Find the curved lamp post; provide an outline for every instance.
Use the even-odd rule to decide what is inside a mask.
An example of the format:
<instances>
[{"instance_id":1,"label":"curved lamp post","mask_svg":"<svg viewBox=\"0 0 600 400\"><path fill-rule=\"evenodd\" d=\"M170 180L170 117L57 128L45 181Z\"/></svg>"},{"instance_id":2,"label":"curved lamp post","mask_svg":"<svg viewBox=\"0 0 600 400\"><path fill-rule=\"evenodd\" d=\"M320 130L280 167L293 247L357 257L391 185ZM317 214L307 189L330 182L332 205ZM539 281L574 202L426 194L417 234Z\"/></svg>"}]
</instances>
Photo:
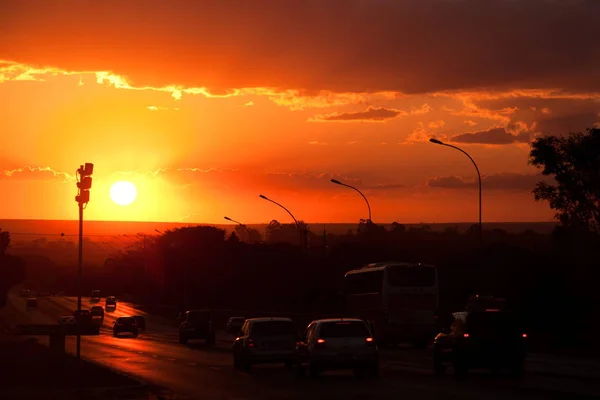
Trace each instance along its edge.
<instances>
[{"instance_id":1,"label":"curved lamp post","mask_svg":"<svg viewBox=\"0 0 600 400\"><path fill-rule=\"evenodd\" d=\"M281 204L261 194L260 193L259 197L270 202L275 204L283 209L291 216L294 221L300 236L300 245L302 246L304 241L303 234L303 233L297 220L291 212L285 207Z\"/></svg>"},{"instance_id":2,"label":"curved lamp post","mask_svg":"<svg viewBox=\"0 0 600 400\"><path fill-rule=\"evenodd\" d=\"M347 187L352 189L359 193L362 196L366 203L368 208L368 223L372 222L371 215L371 208L367 198L366 197L360 190L353 186L346 184L335 179L331 179L330 181L335 184Z\"/></svg>"},{"instance_id":3,"label":"curved lamp post","mask_svg":"<svg viewBox=\"0 0 600 400\"><path fill-rule=\"evenodd\" d=\"M240 222L230 218L226 216L225 215L224 219L238 224L239 225L245 228L246 226L246 225Z\"/></svg>"},{"instance_id":4,"label":"curved lamp post","mask_svg":"<svg viewBox=\"0 0 600 400\"><path fill-rule=\"evenodd\" d=\"M482 186L481 175L478 167L476 163L472 157L468 153L462 149L456 146L449 144L443 142L437 139L432 138L428 140L431 142L431 143L448 147L455 149L461 152L469 158L476 170L478 178L479 198L479 236L480 244L484 243L483 242L482 215Z\"/></svg>"}]
</instances>

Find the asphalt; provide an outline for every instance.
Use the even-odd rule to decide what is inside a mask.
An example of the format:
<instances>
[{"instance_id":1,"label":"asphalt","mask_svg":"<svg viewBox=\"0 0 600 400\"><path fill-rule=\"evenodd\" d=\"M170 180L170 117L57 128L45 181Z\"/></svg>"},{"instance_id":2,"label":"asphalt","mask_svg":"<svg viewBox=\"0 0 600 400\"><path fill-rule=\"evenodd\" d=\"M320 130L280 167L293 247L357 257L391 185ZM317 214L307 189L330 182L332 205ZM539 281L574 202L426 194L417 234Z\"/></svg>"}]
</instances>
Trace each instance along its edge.
<instances>
[{"instance_id":1,"label":"asphalt","mask_svg":"<svg viewBox=\"0 0 600 400\"><path fill-rule=\"evenodd\" d=\"M119 303L114 313L107 313L100 336L82 337L82 357L162 388L164 399L302 399L308 398L383 399L399 398L492 399L525 398L529 399L568 398L598 398L600 394L600 362L573 360L564 360L542 355L532 355L528 363L526 376L518 380L482 372L474 372L459 380L450 374L439 377L432 374L430 351L405 348L381 351L382 377L377 380L357 380L348 373L326 374L318 380L299 380L281 366L263 366L254 368L251 373L243 373L233 369L231 353L232 336L219 333L216 346L207 347L202 342L183 345L177 343L177 330L174 322L140 312L131 303ZM11 326L21 323L56 323L61 315L71 315L76 306L75 298L54 297L38 298L38 310L25 312L25 300L10 294L9 299L18 312L12 312ZM136 338L112 338L112 323L117 316L145 315L148 329ZM67 341L67 351L75 353L75 339L70 337ZM83 303L84 307L92 307L87 297Z\"/></svg>"}]
</instances>

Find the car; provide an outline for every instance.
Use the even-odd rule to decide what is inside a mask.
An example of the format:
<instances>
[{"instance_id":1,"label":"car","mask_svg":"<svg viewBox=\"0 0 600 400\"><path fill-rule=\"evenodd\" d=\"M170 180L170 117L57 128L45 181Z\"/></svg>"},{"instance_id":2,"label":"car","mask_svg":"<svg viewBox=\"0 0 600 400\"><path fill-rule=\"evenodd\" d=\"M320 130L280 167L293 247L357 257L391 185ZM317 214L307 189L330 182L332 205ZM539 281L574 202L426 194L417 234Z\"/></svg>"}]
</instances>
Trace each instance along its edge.
<instances>
[{"instance_id":1,"label":"car","mask_svg":"<svg viewBox=\"0 0 600 400\"><path fill-rule=\"evenodd\" d=\"M226 325L226 331L227 333L237 335L240 331L245 321L245 317L230 317Z\"/></svg>"},{"instance_id":2,"label":"car","mask_svg":"<svg viewBox=\"0 0 600 400\"><path fill-rule=\"evenodd\" d=\"M37 308L37 298L28 298L26 302L26 308Z\"/></svg>"},{"instance_id":3,"label":"car","mask_svg":"<svg viewBox=\"0 0 600 400\"><path fill-rule=\"evenodd\" d=\"M92 317L90 310L84 309L80 309L82 310L76 310L73 312L73 316L75 319L77 324L85 325L90 324L93 322Z\"/></svg>"},{"instance_id":4,"label":"car","mask_svg":"<svg viewBox=\"0 0 600 400\"><path fill-rule=\"evenodd\" d=\"M289 318L275 317L265 317L247 319L242 326L240 334L237 336L233 344L233 363L235 368L240 369L249 370L254 364L275 363L282 363L290 370L293 368L295 356L296 338L297 337L293 321Z\"/></svg>"},{"instance_id":5,"label":"car","mask_svg":"<svg viewBox=\"0 0 600 400\"><path fill-rule=\"evenodd\" d=\"M182 317L182 321L179 327L179 332L178 336L180 344L186 344L191 339L204 339L207 345L211 345L215 343L216 338L212 319L212 313L207 310L190 310L185 312Z\"/></svg>"},{"instance_id":6,"label":"car","mask_svg":"<svg viewBox=\"0 0 600 400\"><path fill-rule=\"evenodd\" d=\"M60 316L58 323L61 325L71 325L76 323L76 321L75 317L71 316L62 316L61 318Z\"/></svg>"},{"instance_id":7,"label":"car","mask_svg":"<svg viewBox=\"0 0 600 400\"><path fill-rule=\"evenodd\" d=\"M133 337L138 337L139 329L136 320L130 316L125 317L119 317L115 320L113 328L113 336L116 337L123 333L131 333Z\"/></svg>"},{"instance_id":8,"label":"car","mask_svg":"<svg viewBox=\"0 0 600 400\"><path fill-rule=\"evenodd\" d=\"M96 306L91 307L90 312L92 318L96 317L100 317L103 321L105 315L104 310L105 309L101 306L98 305Z\"/></svg>"},{"instance_id":9,"label":"car","mask_svg":"<svg viewBox=\"0 0 600 400\"><path fill-rule=\"evenodd\" d=\"M65 293L63 292L58 292L54 295L57 297L64 297L65 295Z\"/></svg>"},{"instance_id":10,"label":"car","mask_svg":"<svg viewBox=\"0 0 600 400\"><path fill-rule=\"evenodd\" d=\"M447 365L452 365L456 374L465 374L471 368L488 368L494 371L509 369L516 375L522 375L526 354L526 340L527 336L520 327L518 320L514 314L498 309L487 309L474 311L463 311L454 313L451 324L435 337L433 352L433 364L434 372L438 374L445 372Z\"/></svg>"},{"instance_id":11,"label":"car","mask_svg":"<svg viewBox=\"0 0 600 400\"><path fill-rule=\"evenodd\" d=\"M301 336L296 347L296 369L299 376L304 376L307 370L311 377L316 377L325 371L353 369L355 376L361 376L367 373L374 377L379 376L379 355L378 348L369 327L363 320L354 318L337 318L335 319L322 319L311 322Z\"/></svg>"},{"instance_id":12,"label":"car","mask_svg":"<svg viewBox=\"0 0 600 400\"><path fill-rule=\"evenodd\" d=\"M136 315L132 317L135 319L138 326L138 328L140 331L144 331L146 328L146 321L144 317L139 315Z\"/></svg>"},{"instance_id":13,"label":"car","mask_svg":"<svg viewBox=\"0 0 600 400\"><path fill-rule=\"evenodd\" d=\"M115 296L107 296L105 300L105 309L108 310L108 309L115 310L117 306L117 300Z\"/></svg>"},{"instance_id":14,"label":"car","mask_svg":"<svg viewBox=\"0 0 600 400\"><path fill-rule=\"evenodd\" d=\"M91 294L91 301L100 301L100 290L93 290Z\"/></svg>"}]
</instances>

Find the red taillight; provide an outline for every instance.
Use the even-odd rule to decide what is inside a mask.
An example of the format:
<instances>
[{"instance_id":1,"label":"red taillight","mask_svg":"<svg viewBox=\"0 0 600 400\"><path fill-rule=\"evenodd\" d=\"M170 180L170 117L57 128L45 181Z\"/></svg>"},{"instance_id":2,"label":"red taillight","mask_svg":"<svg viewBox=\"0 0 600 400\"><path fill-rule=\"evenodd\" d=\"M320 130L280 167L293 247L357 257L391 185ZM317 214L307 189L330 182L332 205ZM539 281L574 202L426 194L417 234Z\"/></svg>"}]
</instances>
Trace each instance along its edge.
<instances>
[{"instance_id":1,"label":"red taillight","mask_svg":"<svg viewBox=\"0 0 600 400\"><path fill-rule=\"evenodd\" d=\"M375 342L373 338L371 337L367 337L365 340L367 346L374 346L375 344Z\"/></svg>"},{"instance_id":2,"label":"red taillight","mask_svg":"<svg viewBox=\"0 0 600 400\"><path fill-rule=\"evenodd\" d=\"M464 333L463 336L465 338L469 338L469 334L468 333Z\"/></svg>"},{"instance_id":3,"label":"red taillight","mask_svg":"<svg viewBox=\"0 0 600 400\"><path fill-rule=\"evenodd\" d=\"M256 345L253 339L252 338L248 338L247 341L248 347L252 347L252 348L256 347Z\"/></svg>"},{"instance_id":4,"label":"red taillight","mask_svg":"<svg viewBox=\"0 0 600 400\"><path fill-rule=\"evenodd\" d=\"M522 336L523 338L527 338L527 334L525 333L523 333Z\"/></svg>"},{"instance_id":5,"label":"red taillight","mask_svg":"<svg viewBox=\"0 0 600 400\"><path fill-rule=\"evenodd\" d=\"M318 337L315 347L322 348L326 347L326 343L325 339L319 338Z\"/></svg>"}]
</instances>

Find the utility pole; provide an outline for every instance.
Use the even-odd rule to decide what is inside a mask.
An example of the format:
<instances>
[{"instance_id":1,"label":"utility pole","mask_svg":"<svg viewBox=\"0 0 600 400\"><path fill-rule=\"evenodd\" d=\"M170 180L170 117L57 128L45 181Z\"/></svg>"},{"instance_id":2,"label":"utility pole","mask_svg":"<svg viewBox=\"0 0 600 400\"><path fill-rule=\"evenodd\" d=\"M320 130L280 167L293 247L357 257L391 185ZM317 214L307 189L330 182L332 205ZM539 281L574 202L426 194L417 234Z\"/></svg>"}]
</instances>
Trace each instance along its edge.
<instances>
[{"instance_id":1,"label":"utility pole","mask_svg":"<svg viewBox=\"0 0 600 400\"><path fill-rule=\"evenodd\" d=\"M91 163L87 163L80 166L76 173L78 193L74 200L78 203L79 219L79 251L78 260L77 297L77 310L80 311L82 304L82 280L83 258L83 211L87 206L90 199L90 191L92 184L92 177L94 165ZM81 336L79 331L77 335L76 352L77 358L81 359Z\"/></svg>"}]
</instances>

